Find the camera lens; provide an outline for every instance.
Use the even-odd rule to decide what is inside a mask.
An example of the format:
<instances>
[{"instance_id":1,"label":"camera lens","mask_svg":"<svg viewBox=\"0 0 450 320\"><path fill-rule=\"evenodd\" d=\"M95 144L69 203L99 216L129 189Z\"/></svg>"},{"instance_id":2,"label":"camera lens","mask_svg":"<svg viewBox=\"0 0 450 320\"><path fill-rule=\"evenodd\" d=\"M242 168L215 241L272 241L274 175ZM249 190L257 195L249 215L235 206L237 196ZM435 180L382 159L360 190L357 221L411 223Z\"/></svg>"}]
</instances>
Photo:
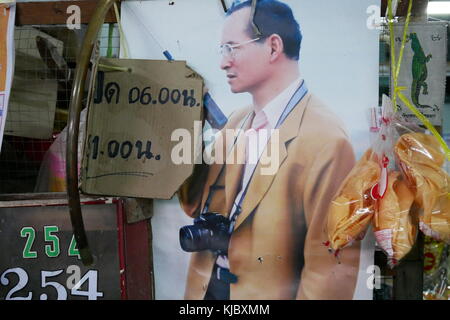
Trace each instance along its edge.
<instances>
[{"instance_id":1,"label":"camera lens","mask_svg":"<svg viewBox=\"0 0 450 320\"><path fill-rule=\"evenodd\" d=\"M200 227L193 225L195 226L185 226L180 229L180 244L182 249L187 252L194 252L209 249L210 245L211 236L211 231L208 229Z\"/></svg>"}]
</instances>

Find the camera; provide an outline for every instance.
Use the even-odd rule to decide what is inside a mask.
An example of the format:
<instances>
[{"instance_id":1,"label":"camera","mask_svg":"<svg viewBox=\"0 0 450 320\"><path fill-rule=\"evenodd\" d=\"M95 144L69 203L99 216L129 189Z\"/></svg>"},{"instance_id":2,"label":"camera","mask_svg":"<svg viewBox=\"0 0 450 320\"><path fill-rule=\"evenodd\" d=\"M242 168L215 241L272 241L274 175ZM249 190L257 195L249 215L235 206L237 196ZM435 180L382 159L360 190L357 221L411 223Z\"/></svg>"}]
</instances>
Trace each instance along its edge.
<instances>
[{"instance_id":1,"label":"camera","mask_svg":"<svg viewBox=\"0 0 450 320\"><path fill-rule=\"evenodd\" d=\"M229 231L230 223L229 219L217 213L209 212L200 214L200 216L194 219L194 224L182 227L180 230L180 244L182 249L187 252L194 252L208 250L216 251L220 253L227 253L230 236Z\"/></svg>"}]
</instances>

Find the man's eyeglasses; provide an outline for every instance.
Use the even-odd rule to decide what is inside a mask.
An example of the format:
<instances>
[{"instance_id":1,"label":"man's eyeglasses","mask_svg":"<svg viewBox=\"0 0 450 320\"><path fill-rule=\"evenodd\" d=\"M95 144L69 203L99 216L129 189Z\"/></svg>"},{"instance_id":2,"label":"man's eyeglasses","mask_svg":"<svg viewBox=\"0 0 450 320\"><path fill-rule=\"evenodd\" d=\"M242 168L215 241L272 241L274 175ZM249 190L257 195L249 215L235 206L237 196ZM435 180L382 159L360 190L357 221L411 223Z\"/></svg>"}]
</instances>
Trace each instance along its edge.
<instances>
[{"instance_id":1,"label":"man's eyeglasses","mask_svg":"<svg viewBox=\"0 0 450 320\"><path fill-rule=\"evenodd\" d=\"M234 49L247 44L257 41L261 39L259 36L258 38L252 39L241 43L233 44L227 44L229 43L224 44L219 47L219 52L222 56L227 58L232 57L234 57Z\"/></svg>"}]
</instances>

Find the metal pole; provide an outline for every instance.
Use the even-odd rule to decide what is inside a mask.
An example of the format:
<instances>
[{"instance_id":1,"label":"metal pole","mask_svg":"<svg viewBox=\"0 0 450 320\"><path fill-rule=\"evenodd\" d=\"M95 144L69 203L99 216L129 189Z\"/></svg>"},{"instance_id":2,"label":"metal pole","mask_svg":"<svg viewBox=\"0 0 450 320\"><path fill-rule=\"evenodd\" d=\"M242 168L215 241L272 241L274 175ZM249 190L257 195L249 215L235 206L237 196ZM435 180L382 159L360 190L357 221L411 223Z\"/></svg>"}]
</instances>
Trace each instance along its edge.
<instances>
[{"instance_id":1,"label":"metal pole","mask_svg":"<svg viewBox=\"0 0 450 320\"><path fill-rule=\"evenodd\" d=\"M98 4L95 12L91 19L78 56L72 89L68 123L66 155L66 172L67 192L69 205L70 215L73 231L81 258L84 265L91 265L93 262L93 258L89 248L82 217L79 192L78 187L78 146L79 126L82 101L89 64L96 39L106 16L110 8L117 0L100 0Z\"/></svg>"}]
</instances>

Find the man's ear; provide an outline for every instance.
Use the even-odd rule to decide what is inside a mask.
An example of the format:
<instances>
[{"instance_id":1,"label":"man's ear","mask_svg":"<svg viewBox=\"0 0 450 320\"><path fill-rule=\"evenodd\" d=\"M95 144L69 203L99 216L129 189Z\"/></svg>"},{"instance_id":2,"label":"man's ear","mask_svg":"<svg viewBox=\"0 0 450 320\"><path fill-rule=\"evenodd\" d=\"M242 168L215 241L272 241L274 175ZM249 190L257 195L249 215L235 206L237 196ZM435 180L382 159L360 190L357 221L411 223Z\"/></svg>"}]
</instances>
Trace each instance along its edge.
<instances>
[{"instance_id":1,"label":"man's ear","mask_svg":"<svg viewBox=\"0 0 450 320\"><path fill-rule=\"evenodd\" d=\"M270 46L271 50L271 55L270 62L274 62L275 61L282 55L284 50L284 46L283 42L281 38L278 34L273 34L268 38L268 42Z\"/></svg>"}]
</instances>

